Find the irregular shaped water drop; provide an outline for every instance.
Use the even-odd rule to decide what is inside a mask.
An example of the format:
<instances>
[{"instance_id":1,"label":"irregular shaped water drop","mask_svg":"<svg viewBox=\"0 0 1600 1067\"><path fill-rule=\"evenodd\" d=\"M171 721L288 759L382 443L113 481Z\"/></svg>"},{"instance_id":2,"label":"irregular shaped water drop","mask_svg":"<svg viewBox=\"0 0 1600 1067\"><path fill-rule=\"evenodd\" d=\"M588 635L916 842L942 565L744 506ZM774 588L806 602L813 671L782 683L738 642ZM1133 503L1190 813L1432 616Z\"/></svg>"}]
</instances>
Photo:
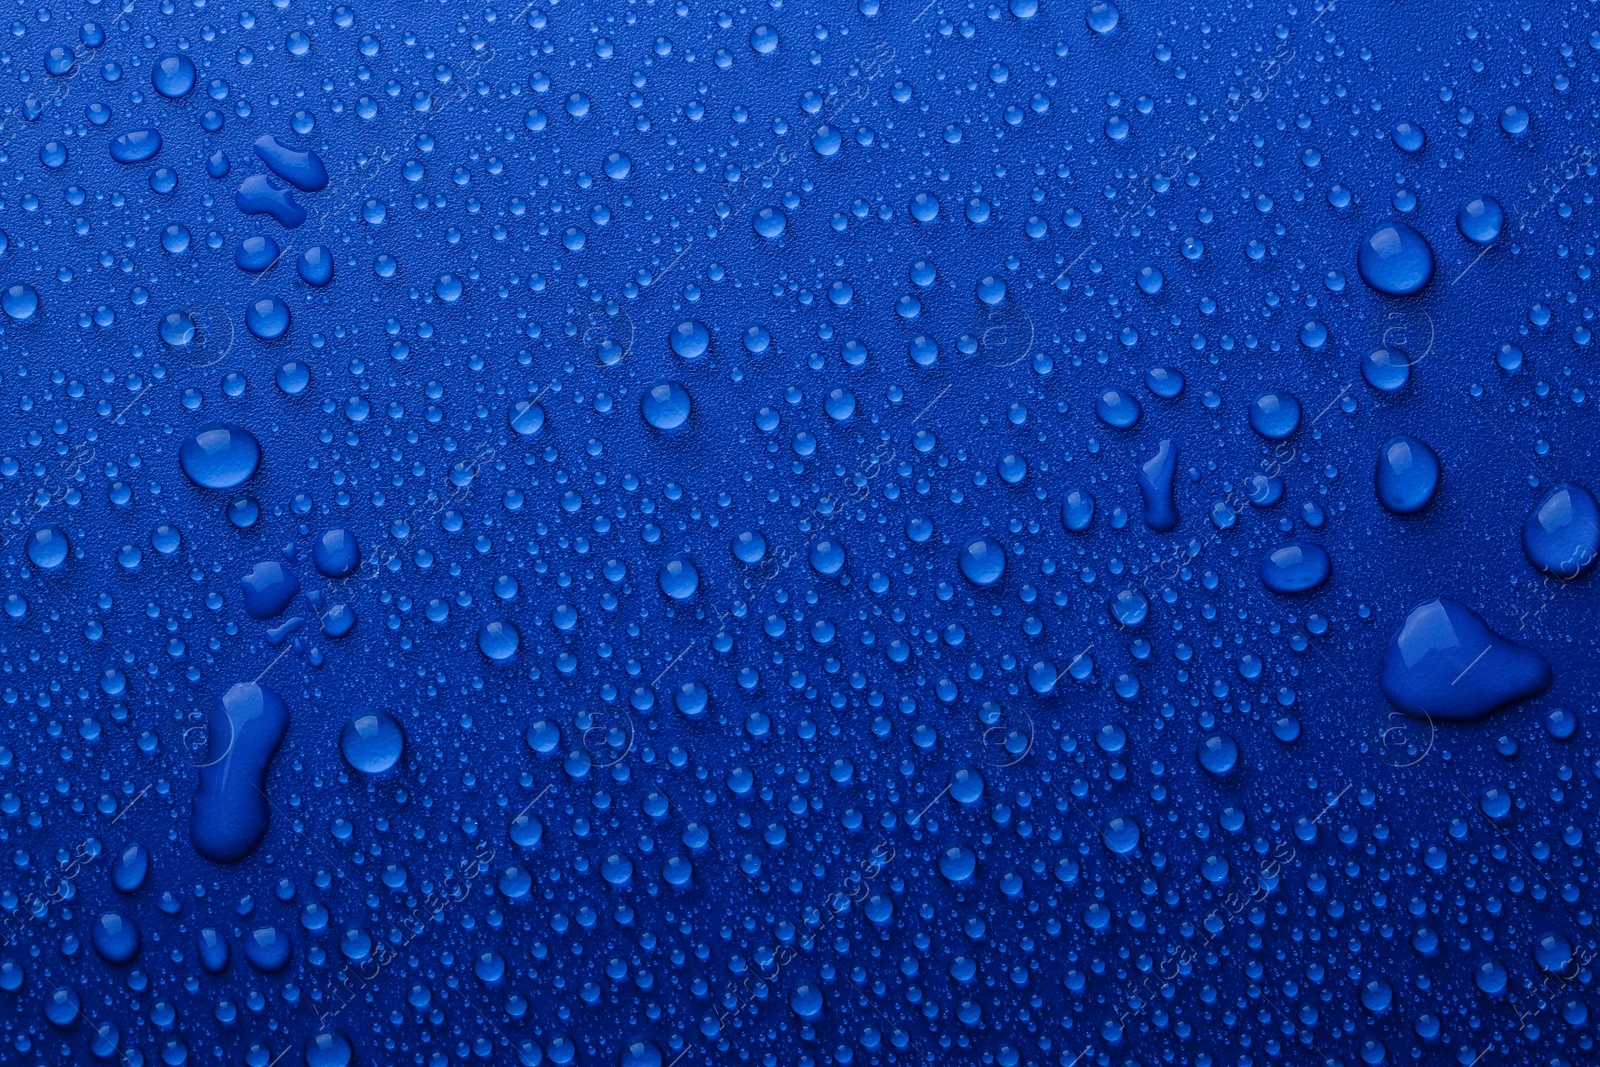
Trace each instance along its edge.
<instances>
[{"instance_id":1,"label":"irregular shaped water drop","mask_svg":"<svg viewBox=\"0 0 1600 1067\"><path fill-rule=\"evenodd\" d=\"M1075 488L1068 491L1063 499L1061 512L1063 528L1071 532L1077 533L1087 530L1092 523L1096 503L1087 490Z\"/></svg>"},{"instance_id":2,"label":"irregular shaped water drop","mask_svg":"<svg viewBox=\"0 0 1600 1067\"><path fill-rule=\"evenodd\" d=\"M326 188L329 181L328 173L320 157L314 151L300 151L284 146L273 134L263 134L253 143L254 154L276 175L303 192L316 192Z\"/></svg>"},{"instance_id":3,"label":"irregular shaped water drop","mask_svg":"<svg viewBox=\"0 0 1600 1067\"><path fill-rule=\"evenodd\" d=\"M267 214L285 228L296 228L306 221L307 211L295 201L291 190L282 188L273 183L266 175L256 174L243 179L235 195L235 204L239 211L250 215Z\"/></svg>"},{"instance_id":4,"label":"irregular shaped water drop","mask_svg":"<svg viewBox=\"0 0 1600 1067\"><path fill-rule=\"evenodd\" d=\"M313 561L317 570L327 578L342 579L354 573L359 568L362 556L358 540L350 529L340 527L328 530L313 542Z\"/></svg>"},{"instance_id":5,"label":"irregular shaped water drop","mask_svg":"<svg viewBox=\"0 0 1600 1067\"><path fill-rule=\"evenodd\" d=\"M334 271L333 254L326 246L316 245L304 250L297 260L297 271L300 277L305 283L314 287L321 287L331 283Z\"/></svg>"},{"instance_id":6,"label":"irregular shaped water drop","mask_svg":"<svg viewBox=\"0 0 1600 1067\"><path fill-rule=\"evenodd\" d=\"M1385 650L1379 682L1384 696L1397 710L1416 717L1453 722L1474 722L1498 709L1536 696L1548 687L1552 678L1551 666L1542 655L1498 635L1477 614L1458 602L1441 598L1425 602L1412 610Z\"/></svg>"},{"instance_id":7,"label":"irregular shaped water drop","mask_svg":"<svg viewBox=\"0 0 1600 1067\"><path fill-rule=\"evenodd\" d=\"M141 845L135 843L128 846L115 856L112 863L112 885L119 893L130 893L137 891L143 884L149 870L150 863L148 851Z\"/></svg>"},{"instance_id":8,"label":"irregular shaped water drop","mask_svg":"<svg viewBox=\"0 0 1600 1067\"><path fill-rule=\"evenodd\" d=\"M280 614L296 596L300 587L297 577L280 562L270 560L258 563L240 580L241 598L246 613L256 620L270 619Z\"/></svg>"},{"instance_id":9,"label":"irregular shaped water drop","mask_svg":"<svg viewBox=\"0 0 1600 1067\"><path fill-rule=\"evenodd\" d=\"M219 975L227 971L231 958L231 948L224 935L215 928L208 927L200 930L197 936L196 952L203 970L212 975Z\"/></svg>"},{"instance_id":10,"label":"irregular shaped water drop","mask_svg":"<svg viewBox=\"0 0 1600 1067\"><path fill-rule=\"evenodd\" d=\"M268 767L282 742L289 724L288 710L276 694L255 682L234 684L214 705L207 726L207 762L201 767L191 813L191 842L200 856L217 863L235 863L252 853L266 836L270 820L270 806L265 790Z\"/></svg>"},{"instance_id":11,"label":"irregular shaped water drop","mask_svg":"<svg viewBox=\"0 0 1600 1067\"><path fill-rule=\"evenodd\" d=\"M1155 454L1138 469L1137 479L1142 499L1145 525L1152 531L1162 533L1170 531L1178 525L1179 518L1174 499L1174 481L1178 452L1175 443L1169 439L1162 439Z\"/></svg>"}]
</instances>

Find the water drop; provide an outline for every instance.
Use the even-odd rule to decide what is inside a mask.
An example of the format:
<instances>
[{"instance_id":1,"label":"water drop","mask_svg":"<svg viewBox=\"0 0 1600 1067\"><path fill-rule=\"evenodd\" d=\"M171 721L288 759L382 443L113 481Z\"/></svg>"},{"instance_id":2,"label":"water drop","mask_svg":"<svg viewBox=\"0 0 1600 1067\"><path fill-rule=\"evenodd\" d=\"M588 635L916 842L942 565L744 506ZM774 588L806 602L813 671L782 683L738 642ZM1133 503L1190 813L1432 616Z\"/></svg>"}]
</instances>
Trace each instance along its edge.
<instances>
[{"instance_id":1,"label":"water drop","mask_svg":"<svg viewBox=\"0 0 1600 1067\"><path fill-rule=\"evenodd\" d=\"M512 658L516 653L520 644L520 634L512 623L496 620L484 623L479 630L477 639L479 648L483 655L493 662L502 663Z\"/></svg>"},{"instance_id":2,"label":"water drop","mask_svg":"<svg viewBox=\"0 0 1600 1067\"><path fill-rule=\"evenodd\" d=\"M252 273L259 273L274 265L281 253L278 243L269 236L261 235L253 235L239 242L235 249L235 264L239 269Z\"/></svg>"},{"instance_id":3,"label":"water drop","mask_svg":"<svg viewBox=\"0 0 1600 1067\"><path fill-rule=\"evenodd\" d=\"M254 141L253 149L256 156L277 176L288 182L302 192L316 192L326 188L329 181L329 175L321 159L315 152L294 150L284 145L272 134L263 134Z\"/></svg>"},{"instance_id":4,"label":"water drop","mask_svg":"<svg viewBox=\"0 0 1600 1067\"><path fill-rule=\"evenodd\" d=\"M245 483L257 472L262 456L259 441L248 431L235 425L219 424L204 428L183 442L179 450L179 465L186 477L197 487L209 489L230 489Z\"/></svg>"},{"instance_id":5,"label":"water drop","mask_svg":"<svg viewBox=\"0 0 1600 1067\"><path fill-rule=\"evenodd\" d=\"M657 430L668 432L680 429L688 422L691 412L691 396L684 386L676 382L658 382L646 390L641 399L641 415L646 423Z\"/></svg>"},{"instance_id":6,"label":"water drop","mask_svg":"<svg viewBox=\"0 0 1600 1067\"><path fill-rule=\"evenodd\" d=\"M1253 430L1262 437L1271 440L1282 440L1293 434L1298 427L1301 416L1301 406L1294 396L1284 391L1268 391L1260 394L1254 399L1249 410L1249 422Z\"/></svg>"},{"instance_id":7,"label":"water drop","mask_svg":"<svg viewBox=\"0 0 1600 1067\"><path fill-rule=\"evenodd\" d=\"M1425 142L1425 131L1419 126L1410 122L1401 122L1395 128L1392 135L1395 146L1409 154L1415 154L1423 149Z\"/></svg>"},{"instance_id":8,"label":"water drop","mask_svg":"<svg viewBox=\"0 0 1600 1067\"><path fill-rule=\"evenodd\" d=\"M1117 28L1119 21L1119 10L1107 0L1096 0L1088 6L1085 18L1088 26L1095 34L1103 36L1110 34Z\"/></svg>"},{"instance_id":9,"label":"water drop","mask_svg":"<svg viewBox=\"0 0 1600 1067\"><path fill-rule=\"evenodd\" d=\"M969 542L959 553L959 567L964 577L976 587L989 587L998 583L1004 576L1006 560L1004 547L989 537L979 537Z\"/></svg>"},{"instance_id":10,"label":"water drop","mask_svg":"<svg viewBox=\"0 0 1600 1067\"><path fill-rule=\"evenodd\" d=\"M663 594L673 601L683 601L693 596L699 587L700 575L692 560L684 556L677 556L662 563L657 574L657 584Z\"/></svg>"},{"instance_id":11,"label":"water drop","mask_svg":"<svg viewBox=\"0 0 1600 1067\"><path fill-rule=\"evenodd\" d=\"M330 249L321 245L314 245L304 250L297 259L297 271L300 277L305 283L314 287L324 287L332 281L334 270L333 255Z\"/></svg>"},{"instance_id":12,"label":"water drop","mask_svg":"<svg viewBox=\"0 0 1600 1067\"><path fill-rule=\"evenodd\" d=\"M696 359L706 354L711 342L711 333L705 325L697 320L685 320L678 323L669 335L669 343L674 353L685 359Z\"/></svg>"},{"instance_id":13,"label":"water drop","mask_svg":"<svg viewBox=\"0 0 1600 1067\"><path fill-rule=\"evenodd\" d=\"M162 138L158 130L151 128L129 130L112 139L109 149L112 160L122 164L132 164L146 161L158 154L162 146Z\"/></svg>"},{"instance_id":14,"label":"water drop","mask_svg":"<svg viewBox=\"0 0 1600 1067\"><path fill-rule=\"evenodd\" d=\"M1108 850L1119 855L1125 855L1137 848L1141 838L1141 826L1130 816L1117 816L1106 822L1102 827L1102 839Z\"/></svg>"},{"instance_id":15,"label":"water drop","mask_svg":"<svg viewBox=\"0 0 1600 1067\"><path fill-rule=\"evenodd\" d=\"M1176 446L1170 439L1161 439L1157 452L1138 468L1137 479L1143 504L1144 521L1150 530L1160 533L1168 532L1178 525L1179 519L1174 498L1174 479L1178 454Z\"/></svg>"},{"instance_id":16,"label":"water drop","mask_svg":"<svg viewBox=\"0 0 1600 1067\"><path fill-rule=\"evenodd\" d=\"M264 296L256 299L249 304L245 313L245 324L252 335L261 340L266 341L274 340L280 337L288 330L290 323L290 312L288 306L276 296Z\"/></svg>"},{"instance_id":17,"label":"water drop","mask_svg":"<svg viewBox=\"0 0 1600 1067\"><path fill-rule=\"evenodd\" d=\"M41 570L50 571L60 568L68 558L71 550L67 534L59 526L45 526L31 531L26 540L26 550L29 560Z\"/></svg>"},{"instance_id":18,"label":"water drop","mask_svg":"<svg viewBox=\"0 0 1600 1067\"><path fill-rule=\"evenodd\" d=\"M1551 682L1551 666L1542 656L1496 634L1476 613L1454 601L1440 598L1428 601L1413 609L1385 649L1379 683L1385 696L1396 709L1419 718L1457 722L1473 722L1504 706L1526 700L1544 691Z\"/></svg>"},{"instance_id":19,"label":"water drop","mask_svg":"<svg viewBox=\"0 0 1600 1067\"><path fill-rule=\"evenodd\" d=\"M290 725L287 709L276 694L256 683L240 683L230 688L213 706L205 731L207 746L206 762L200 767L198 784L191 810L191 840L196 851L206 859L223 864L238 862L255 850L267 833L271 808L265 791L267 770Z\"/></svg>"},{"instance_id":20,"label":"water drop","mask_svg":"<svg viewBox=\"0 0 1600 1067\"><path fill-rule=\"evenodd\" d=\"M1301 593L1317 589L1327 581L1331 573L1331 561L1326 551L1319 546L1310 543L1292 542L1275 548L1263 562L1260 569L1261 582L1272 592L1285 595Z\"/></svg>"},{"instance_id":21,"label":"water drop","mask_svg":"<svg viewBox=\"0 0 1600 1067\"><path fill-rule=\"evenodd\" d=\"M1096 415L1106 425L1119 429L1130 429L1138 423L1142 413L1142 407L1134 396L1122 390L1108 389L1102 392L1098 398L1096 406Z\"/></svg>"},{"instance_id":22,"label":"water drop","mask_svg":"<svg viewBox=\"0 0 1600 1067\"><path fill-rule=\"evenodd\" d=\"M1373 388L1384 393L1397 392L1408 383L1412 366L1409 356L1399 349L1390 347L1379 347L1368 352L1361 361L1361 369L1364 380Z\"/></svg>"},{"instance_id":23,"label":"water drop","mask_svg":"<svg viewBox=\"0 0 1600 1067\"><path fill-rule=\"evenodd\" d=\"M1532 565L1546 575L1566 580L1579 578L1591 570L1600 554L1600 506L1591 492L1578 483L1562 483L1549 490L1527 516L1522 527L1522 543L1525 556Z\"/></svg>"},{"instance_id":24,"label":"water drop","mask_svg":"<svg viewBox=\"0 0 1600 1067\"><path fill-rule=\"evenodd\" d=\"M393 768L399 761L403 752L404 736L400 724L386 712L379 711L352 717L341 730L340 741L341 753L348 764L356 770L369 775L381 774Z\"/></svg>"},{"instance_id":25,"label":"water drop","mask_svg":"<svg viewBox=\"0 0 1600 1067\"><path fill-rule=\"evenodd\" d=\"M354 573L360 565L361 555L359 544L353 532L346 528L339 527L327 530L313 542L313 563L320 574L331 579L342 579Z\"/></svg>"},{"instance_id":26,"label":"water drop","mask_svg":"<svg viewBox=\"0 0 1600 1067\"><path fill-rule=\"evenodd\" d=\"M1457 214L1458 229L1467 240L1480 245L1488 245L1497 240L1502 231L1504 223L1504 209L1494 198L1485 196L1475 198L1464 203Z\"/></svg>"},{"instance_id":27,"label":"water drop","mask_svg":"<svg viewBox=\"0 0 1600 1067\"><path fill-rule=\"evenodd\" d=\"M1441 465L1437 455L1430 446L1416 438L1406 435L1395 435L1381 446L1375 473L1376 494L1381 505L1393 514L1410 515L1422 510L1431 502L1440 481Z\"/></svg>"},{"instance_id":28,"label":"water drop","mask_svg":"<svg viewBox=\"0 0 1600 1067\"><path fill-rule=\"evenodd\" d=\"M12 321L21 322L31 319L38 310L40 302L38 294L34 288L24 283L16 283L6 288L0 295L0 308Z\"/></svg>"},{"instance_id":29,"label":"water drop","mask_svg":"<svg viewBox=\"0 0 1600 1067\"><path fill-rule=\"evenodd\" d=\"M1238 747L1236 742L1226 734L1215 734L1204 740L1197 751L1197 757L1201 767L1214 776L1221 777L1228 775L1236 766L1238 757Z\"/></svg>"},{"instance_id":30,"label":"water drop","mask_svg":"<svg viewBox=\"0 0 1600 1067\"><path fill-rule=\"evenodd\" d=\"M175 55L169 55L159 58L152 69L152 84L158 93L168 99L181 99L193 89L196 81L196 69L194 64L187 56Z\"/></svg>"},{"instance_id":31,"label":"water drop","mask_svg":"<svg viewBox=\"0 0 1600 1067\"><path fill-rule=\"evenodd\" d=\"M1095 510L1095 501L1086 489L1073 488L1064 495L1061 511L1062 526L1070 532L1080 533L1088 529L1092 522Z\"/></svg>"},{"instance_id":32,"label":"water drop","mask_svg":"<svg viewBox=\"0 0 1600 1067\"><path fill-rule=\"evenodd\" d=\"M1434 255L1427 241L1415 230L1401 222L1386 222L1371 230L1359 245L1357 256L1358 272L1366 284L1379 293L1394 296L1412 295L1423 289L1431 279L1434 271Z\"/></svg>"}]
</instances>

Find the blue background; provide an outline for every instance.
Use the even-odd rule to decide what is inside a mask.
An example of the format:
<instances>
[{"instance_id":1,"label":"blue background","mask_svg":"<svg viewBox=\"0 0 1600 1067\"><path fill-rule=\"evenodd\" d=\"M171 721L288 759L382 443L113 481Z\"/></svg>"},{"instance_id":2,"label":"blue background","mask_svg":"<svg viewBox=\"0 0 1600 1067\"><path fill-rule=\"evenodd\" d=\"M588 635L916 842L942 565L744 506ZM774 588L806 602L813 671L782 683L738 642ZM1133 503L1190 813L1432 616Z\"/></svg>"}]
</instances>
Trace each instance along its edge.
<instances>
[{"instance_id":1,"label":"blue background","mask_svg":"<svg viewBox=\"0 0 1600 1067\"><path fill-rule=\"evenodd\" d=\"M0 339L4 553L0 1063L453 1063L1584 1063L1593 1056L1594 579L1547 580L1522 556L1522 519L1552 485L1595 482L1592 346L1600 25L1592 2L1494 9L1423 3L1126 5L1109 14L1064 4L594 4L181 4L20 6L0 60L0 288L17 286ZM1383 650L1413 606L1445 595L1554 666L1548 693L1469 725L1397 716L1376 683ZM198 768L217 758L217 699L253 679L282 697L291 724L266 777L271 821L259 849L227 867L201 859L189 839ZM331 176L294 229L235 204L262 134L318 154ZM1384 297L1357 276L1361 238L1395 218L1427 237L1438 266L1421 295ZM1429 442L1445 472L1431 506L1405 518L1380 508L1372 484L1379 444L1401 432ZM199 489L179 469L179 445L218 422L248 429L264 457L238 490ZM1325 547L1333 577L1309 595L1278 596L1257 579L1266 553L1291 539ZM405 754L388 773L363 774L340 753L346 722L379 711L400 724ZM1164 439L1177 445L1176 530L1148 530L1134 474ZM296 573L301 595L270 620L243 611L239 579L262 560ZM1263 390L1295 395L1304 417L1286 442L1262 441L1246 416ZM1388 395L1362 381L1360 358L1384 344L1409 354L1410 384ZM686 425L664 432L640 416L646 390L666 380L693 397ZM1457 209L1483 195L1504 205L1504 233L1482 248L1457 232ZM331 528L353 533L363 562L343 579L319 573L311 546ZM957 565L977 537L1006 556L1003 578L980 588ZM107 913L142 935L135 958L113 963L93 940ZM192 60L196 85L177 100L155 92L151 70L168 55ZM153 127L163 140L155 159L117 164L110 139ZM291 312L282 337L257 338L245 312L270 296ZM1138 398L1143 416L1120 430L1095 414L1107 389ZM28 537L53 526L71 545L59 568L29 560ZM263 234L283 253L261 274L235 266L236 246ZM1196 747L1222 733L1239 748L1231 774L1206 772ZM312 245L331 250L333 282L307 285L295 262ZM699 576L691 596L666 596L657 571L684 558ZM685 359L668 342L680 322L704 324L710 349ZM1245 502L1245 478L1267 472L1285 485L1275 508ZM1087 531L1064 529L1062 503L1077 488L1097 503ZM233 946L220 974L200 966L203 929ZM520 634L501 662L479 650L493 623ZM1182 372L1175 400L1145 387L1151 367ZM756 567L729 551L746 529L768 543ZM289 961L274 971L246 947L288 940ZM1137 624L1107 609L1126 588L1148 605ZM510 423L526 399L546 413L535 435ZM691 682L710 694L703 716L678 710ZM324 632L335 603L358 620L342 638ZM175 346L159 330L175 311L195 332ZM528 847L507 835L518 816L543 828ZM1401 122L1426 131L1420 152L1396 146ZM762 209L781 211L781 236L756 231ZM914 337L937 343L932 366L911 358Z\"/></svg>"}]
</instances>

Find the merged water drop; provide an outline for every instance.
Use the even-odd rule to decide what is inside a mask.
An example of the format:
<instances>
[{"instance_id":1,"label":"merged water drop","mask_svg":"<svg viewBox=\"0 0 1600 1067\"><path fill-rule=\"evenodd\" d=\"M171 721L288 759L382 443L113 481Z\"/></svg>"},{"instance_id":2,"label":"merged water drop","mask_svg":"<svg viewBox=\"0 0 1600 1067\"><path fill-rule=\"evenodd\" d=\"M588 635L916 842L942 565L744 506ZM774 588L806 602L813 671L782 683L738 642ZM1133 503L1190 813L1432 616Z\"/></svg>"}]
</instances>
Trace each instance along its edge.
<instances>
[{"instance_id":1,"label":"merged water drop","mask_svg":"<svg viewBox=\"0 0 1600 1067\"><path fill-rule=\"evenodd\" d=\"M287 708L275 693L254 682L235 684L215 701L205 729L206 750L191 810L190 837L196 851L211 862L234 864L252 853L267 835L272 804L265 790L268 768L290 726Z\"/></svg>"},{"instance_id":2,"label":"merged water drop","mask_svg":"<svg viewBox=\"0 0 1600 1067\"><path fill-rule=\"evenodd\" d=\"M1537 696L1549 686L1552 676L1550 665L1539 653L1520 646L1494 632L1477 614L1458 602L1442 598L1428 601L1413 609L1386 648L1379 681L1383 694L1395 708L1414 717L1453 722L1473 722L1500 708Z\"/></svg>"}]
</instances>

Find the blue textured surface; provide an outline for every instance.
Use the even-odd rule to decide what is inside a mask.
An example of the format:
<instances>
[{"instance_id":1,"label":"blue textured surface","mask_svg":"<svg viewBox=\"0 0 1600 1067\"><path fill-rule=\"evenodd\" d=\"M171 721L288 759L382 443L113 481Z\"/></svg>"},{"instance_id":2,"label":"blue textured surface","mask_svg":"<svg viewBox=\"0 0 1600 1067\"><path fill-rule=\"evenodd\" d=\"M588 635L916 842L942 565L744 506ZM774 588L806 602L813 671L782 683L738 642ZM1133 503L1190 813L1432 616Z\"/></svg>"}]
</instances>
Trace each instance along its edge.
<instances>
[{"instance_id":1,"label":"blue textured surface","mask_svg":"<svg viewBox=\"0 0 1600 1067\"><path fill-rule=\"evenodd\" d=\"M1122 4L545 2L540 5L129 2L19 7L0 59L0 510L4 523L0 672L0 1065L678 1064L1592 1064L1596 753L1594 329L1600 10L1595 3Z\"/></svg>"}]
</instances>

